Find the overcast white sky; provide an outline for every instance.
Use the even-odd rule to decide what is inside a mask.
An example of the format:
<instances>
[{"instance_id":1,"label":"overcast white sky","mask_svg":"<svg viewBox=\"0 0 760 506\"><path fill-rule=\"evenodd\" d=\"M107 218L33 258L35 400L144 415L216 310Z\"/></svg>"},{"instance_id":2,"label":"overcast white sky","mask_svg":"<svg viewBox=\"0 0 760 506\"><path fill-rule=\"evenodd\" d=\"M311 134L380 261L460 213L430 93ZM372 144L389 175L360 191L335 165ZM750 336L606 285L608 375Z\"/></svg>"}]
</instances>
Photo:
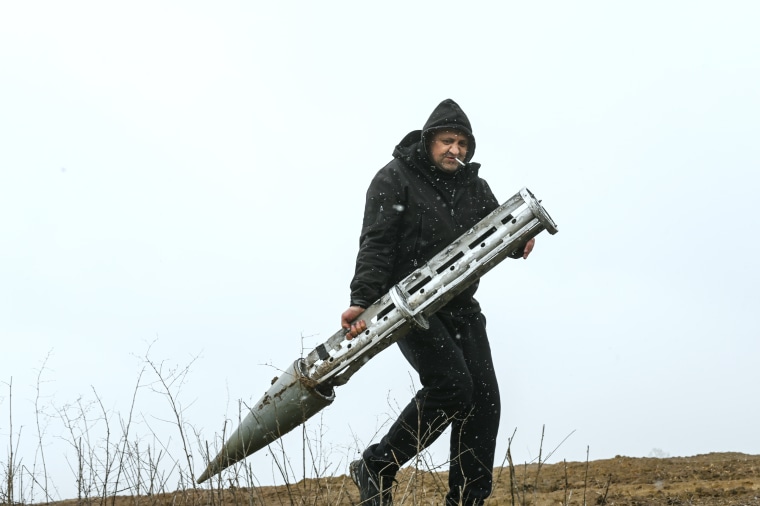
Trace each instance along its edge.
<instances>
[{"instance_id":1,"label":"overcast white sky","mask_svg":"<svg viewBox=\"0 0 760 506\"><path fill-rule=\"evenodd\" d=\"M760 454L758 297L760 242L754 229L760 165L760 6L753 1L591 2L389 2L3 2L0 6L0 409L0 439L17 438L24 464L34 461L36 384L42 366L39 400L48 441L45 451L63 497L72 497L71 447L60 419L65 406L100 398L115 424L128 413L145 354L167 368L191 366L178 395L187 423L209 441L220 434L225 419L237 419L237 401L256 402L278 371L336 331L347 302L366 187L403 135L421 126L440 99L455 98L470 116L478 142L475 160L501 202L526 185L539 197L560 228L557 236L541 235L529 261L505 261L482 280L479 297L487 317L504 403L497 461L504 455L510 434L515 462L529 461L538 455L542 426L547 426L543 453L561 444L550 461L595 459L656 454L680 456L729 451ZM308 427L320 435L331 473L344 474L349 460L374 439L415 390L416 379L395 346L375 358L338 391L336 402ZM135 430L176 442L165 398L144 387L137 394ZM263 451L248 458L262 483L277 481L270 456ZM300 433L284 438L300 463ZM432 448L438 463L445 461L446 444Z\"/></svg>"}]
</instances>

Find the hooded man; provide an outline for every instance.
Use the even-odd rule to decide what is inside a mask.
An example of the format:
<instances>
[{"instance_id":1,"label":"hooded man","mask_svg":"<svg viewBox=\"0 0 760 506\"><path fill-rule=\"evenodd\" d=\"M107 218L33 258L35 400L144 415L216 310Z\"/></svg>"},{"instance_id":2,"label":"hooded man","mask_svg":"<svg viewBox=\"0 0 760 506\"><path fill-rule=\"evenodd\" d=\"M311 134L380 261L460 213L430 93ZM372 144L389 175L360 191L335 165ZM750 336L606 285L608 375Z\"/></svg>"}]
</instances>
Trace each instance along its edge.
<instances>
[{"instance_id":1,"label":"hooded man","mask_svg":"<svg viewBox=\"0 0 760 506\"><path fill-rule=\"evenodd\" d=\"M397 343L403 355L419 374L422 387L381 440L364 451L361 459L350 464L350 473L359 488L363 505L388 506L392 504L392 483L399 468L435 441L446 428L451 426L449 488L446 505L480 505L491 493L494 456L500 413L500 397L486 330L486 321L474 296L478 286L477 281L429 318L430 326L427 330L415 328ZM395 148L392 160L376 174L368 189L355 273L352 283L350 307L340 316L349 340L366 330L366 322L358 319L362 312L396 284L485 217L499 205L485 180L479 177L480 164L471 162L476 145L470 121L456 102L447 98L436 107L422 129L408 133ZM532 238L514 258L527 258L536 242Z\"/></svg>"}]
</instances>

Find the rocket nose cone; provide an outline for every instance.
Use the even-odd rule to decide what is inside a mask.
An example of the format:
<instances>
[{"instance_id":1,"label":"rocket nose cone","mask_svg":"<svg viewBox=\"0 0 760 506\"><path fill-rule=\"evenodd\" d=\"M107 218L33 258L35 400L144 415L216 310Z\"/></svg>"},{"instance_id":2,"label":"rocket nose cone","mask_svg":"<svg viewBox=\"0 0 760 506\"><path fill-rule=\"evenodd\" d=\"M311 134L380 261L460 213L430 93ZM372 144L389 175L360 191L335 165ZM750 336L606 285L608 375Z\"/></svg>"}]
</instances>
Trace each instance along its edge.
<instances>
[{"instance_id":1,"label":"rocket nose cone","mask_svg":"<svg viewBox=\"0 0 760 506\"><path fill-rule=\"evenodd\" d=\"M281 375L241 422L239 426L225 443L217 456L209 462L206 469L197 480L199 484L264 447L304 422L334 400L334 392L327 395L316 389L310 382L305 381L303 359L298 359L286 370Z\"/></svg>"},{"instance_id":2,"label":"rocket nose cone","mask_svg":"<svg viewBox=\"0 0 760 506\"><path fill-rule=\"evenodd\" d=\"M210 470L211 469L207 468L196 481L197 484L201 484L207 480L210 476L211 475Z\"/></svg>"}]
</instances>

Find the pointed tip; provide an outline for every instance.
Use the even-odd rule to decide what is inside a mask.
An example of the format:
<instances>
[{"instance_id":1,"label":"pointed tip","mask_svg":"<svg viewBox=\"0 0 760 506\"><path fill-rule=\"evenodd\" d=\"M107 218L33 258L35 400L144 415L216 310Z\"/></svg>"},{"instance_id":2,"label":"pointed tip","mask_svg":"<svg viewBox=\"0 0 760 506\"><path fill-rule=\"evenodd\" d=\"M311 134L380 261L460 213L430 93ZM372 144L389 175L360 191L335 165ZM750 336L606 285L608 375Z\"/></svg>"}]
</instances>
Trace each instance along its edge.
<instances>
[{"instance_id":1,"label":"pointed tip","mask_svg":"<svg viewBox=\"0 0 760 506\"><path fill-rule=\"evenodd\" d=\"M209 469L207 468L196 481L197 484L201 484L207 480L210 476Z\"/></svg>"}]
</instances>

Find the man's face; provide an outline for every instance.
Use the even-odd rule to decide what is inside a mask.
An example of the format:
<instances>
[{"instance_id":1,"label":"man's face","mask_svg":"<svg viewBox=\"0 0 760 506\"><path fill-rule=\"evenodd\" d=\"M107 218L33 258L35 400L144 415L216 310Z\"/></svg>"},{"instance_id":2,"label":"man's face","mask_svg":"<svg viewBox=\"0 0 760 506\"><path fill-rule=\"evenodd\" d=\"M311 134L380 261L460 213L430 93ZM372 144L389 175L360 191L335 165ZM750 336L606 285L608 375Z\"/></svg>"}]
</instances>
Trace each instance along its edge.
<instances>
[{"instance_id":1,"label":"man's face","mask_svg":"<svg viewBox=\"0 0 760 506\"><path fill-rule=\"evenodd\" d=\"M460 163L456 160L464 160L467 153L468 145L468 136L461 132L452 130L442 130L435 133L430 144L429 153L430 157L435 165L442 170L448 172L454 172L460 167Z\"/></svg>"}]
</instances>

